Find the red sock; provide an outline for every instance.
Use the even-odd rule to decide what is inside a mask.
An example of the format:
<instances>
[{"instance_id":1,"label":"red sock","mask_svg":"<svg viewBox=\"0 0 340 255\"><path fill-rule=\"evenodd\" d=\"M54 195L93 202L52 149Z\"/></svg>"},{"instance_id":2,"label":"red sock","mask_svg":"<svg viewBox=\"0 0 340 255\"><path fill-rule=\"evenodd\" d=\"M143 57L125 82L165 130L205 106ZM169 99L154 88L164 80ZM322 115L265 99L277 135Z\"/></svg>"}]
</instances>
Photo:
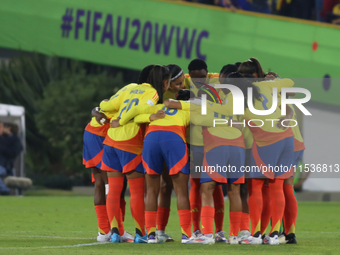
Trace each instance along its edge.
<instances>
[{"instance_id":1,"label":"red sock","mask_svg":"<svg viewBox=\"0 0 340 255\"><path fill-rule=\"evenodd\" d=\"M265 180L263 179L250 179L248 185L249 185L248 190L249 188L249 201L248 199L249 210L251 222L251 233L253 237L256 233L256 237L260 234L261 226L261 218L263 202L262 197L262 188Z\"/></svg>"},{"instance_id":2,"label":"red sock","mask_svg":"<svg viewBox=\"0 0 340 255\"><path fill-rule=\"evenodd\" d=\"M178 212L180 224L182 231L182 235L186 235L184 236L189 237L191 236L191 215L190 210L178 210Z\"/></svg>"},{"instance_id":3,"label":"red sock","mask_svg":"<svg viewBox=\"0 0 340 255\"><path fill-rule=\"evenodd\" d=\"M131 195L130 200L131 213L133 218L135 222L136 233L137 233L142 236L146 235L145 234L145 206L144 202L145 186L145 177L139 177L141 178L129 179L128 180Z\"/></svg>"},{"instance_id":4,"label":"red sock","mask_svg":"<svg viewBox=\"0 0 340 255\"><path fill-rule=\"evenodd\" d=\"M238 236L238 234L240 227L242 216L242 212L231 212L229 213L230 217L230 236Z\"/></svg>"},{"instance_id":5,"label":"red sock","mask_svg":"<svg viewBox=\"0 0 340 255\"><path fill-rule=\"evenodd\" d=\"M294 193L293 186L294 185L285 185L287 184L283 185L283 186L285 198L286 201L284 215L284 222L285 232L286 234L295 233L296 222L298 210L298 204Z\"/></svg>"},{"instance_id":6,"label":"red sock","mask_svg":"<svg viewBox=\"0 0 340 255\"><path fill-rule=\"evenodd\" d=\"M107 212L106 205L94 205L97 217L98 223L98 229L100 233L105 234L109 233L110 230L110 226Z\"/></svg>"},{"instance_id":7,"label":"red sock","mask_svg":"<svg viewBox=\"0 0 340 255\"><path fill-rule=\"evenodd\" d=\"M215 222L216 232L221 231L223 230L224 214L224 197L222 187L222 185L217 185L213 194L215 211L215 215L214 218Z\"/></svg>"},{"instance_id":8,"label":"red sock","mask_svg":"<svg viewBox=\"0 0 340 255\"><path fill-rule=\"evenodd\" d=\"M109 191L107 197L106 206L107 204L107 211L109 219L111 229L113 233L124 233L124 227L121 223L121 212L119 204L120 199L120 195L122 191L124 182L124 177L108 177L109 187Z\"/></svg>"},{"instance_id":9,"label":"red sock","mask_svg":"<svg viewBox=\"0 0 340 255\"><path fill-rule=\"evenodd\" d=\"M271 213L271 202L269 192L269 186L268 184L264 184L262 188L263 207L261 217L261 234L262 236L265 232L269 224L271 216L270 211Z\"/></svg>"},{"instance_id":10,"label":"red sock","mask_svg":"<svg viewBox=\"0 0 340 255\"><path fill-rule=\"evenodd\" d=\"M200 186L200 179L198 178L190 178L190 184L191 184L189 200L190 200L191 218L193 226L193 231L200 230L200 225L201 209L201 205Z\"/></svg>"},{"instance_id":11,"label":"red sock","mask_svg":"<svg viewBox=\"0 0 340 255\"><path fill-rule=\"evenodd\" d=\"M122 214L122 220L124 223L125 218L126 204L126 202L124 198L121 198L120 201L120 207Z\"/></svg>"},{"instance_id":12,"label":"red sock","mask_svg":"<svg viewBox=\"0 0 340 255\"><path fill-rule=\"evenodd\" d=\"M202 229L202 233L205 234L212 234L213 232L213 219L215 214L215 210L213 207L207 206L203 206L205 207L202 207L201 211Z\"/></svg>"},{"instance_id":13,"label":"red sock","mask_svg":"<svg viewBox=\"0 0 340 255\"><path fill-rule=\"evenodd\" d=\"M146 230L148 234L154 233L155 235L156 233L156 225L157 215L157 211L145 211L145 220Z\"/></svg>"},{"instance_id":14,"label":"red sock","mask_svg":"<svg viewBox=\"0 0 340 255\"><path fill-rule=\"evenodd\" d=\"M160 230L164 231L168 223L169 216L170 210L170 208L166 207L160 207L159 205L157 212L157 230Z\"/></svg>"},{"instance_id":15,"label":"red sock","mask_svg":"<svg viewBox=\"0 0 340 255\"><path fill-rule=\"evenodd\" d=\"M275 178L277 179L271 180L269 181L269 185L271 204L271 211L272 227L270 233L270 234L273 238L273 235L278 234L280 229L281 223L283 217L285 206L285 199L283 191L283 187L284 179L279 179Z\"/></svg>"},{"instance_id":16,"label":"red sock","mask_svg":"<svg viewBox=\"0 0 340 255\"><path fill-rule=\"evenodd\" d=\"M246 230L250 231L249 230L249 214L247 213L242 212L242 217L241 221L240 228L241 231Z\"/></svg>"}]
</instances>

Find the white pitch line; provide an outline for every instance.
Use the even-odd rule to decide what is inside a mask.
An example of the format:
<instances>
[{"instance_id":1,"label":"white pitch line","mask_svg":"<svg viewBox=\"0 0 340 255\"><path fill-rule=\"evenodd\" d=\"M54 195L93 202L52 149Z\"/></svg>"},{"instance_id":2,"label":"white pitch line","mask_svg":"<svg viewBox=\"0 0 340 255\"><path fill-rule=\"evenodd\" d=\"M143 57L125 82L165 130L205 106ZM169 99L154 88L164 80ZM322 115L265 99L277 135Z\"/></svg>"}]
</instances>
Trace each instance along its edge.
<instances>
[{"instance_id":1,"label":"white pitch line","mask_svg":"<svg viewBox=\"0 0 340 255\"><path fill-rule=\"evenodd\" d=\"M89 240L94 239L96 238L90 238L74 237L68 237L52 236L42 236L26 235L10 235L0 234L0 236L5 237L20 237L37 238L48 238L65 239L79 239L86 240L84 239Z\"/></svg>"},{"instance_id":2,"label":"white pitch line","mask_svg":"<svg viewBox=\"0 0 340 255\"><path fill-rule=\"evenodd\" d=\"M11 249L46 249L63 248L69 248L78 247L87 246L100 245L110 243L108 242L96 242L94 243L77 244L75 245L55 246L51 246L35 247L0 247L0 250Z\"/></svg>"}]
</instances>

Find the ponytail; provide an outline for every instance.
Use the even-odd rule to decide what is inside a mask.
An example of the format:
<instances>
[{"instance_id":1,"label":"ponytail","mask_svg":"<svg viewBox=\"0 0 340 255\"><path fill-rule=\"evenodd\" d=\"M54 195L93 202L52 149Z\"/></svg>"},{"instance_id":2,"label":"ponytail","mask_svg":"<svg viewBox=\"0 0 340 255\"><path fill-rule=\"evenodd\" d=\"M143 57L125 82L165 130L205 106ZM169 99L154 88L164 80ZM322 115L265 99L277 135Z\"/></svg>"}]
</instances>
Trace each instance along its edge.
<instances>
[{"instance_id":1,"label":"ponytail","mask_svg":"<svg viewBox=\"0 0 340 255\"><path fill-rule=\"evenodd\" d=\"M158 103L163 103L163 92L164 94L163 87L164 81L169 79L170 77L170 71L168 67L159 65L155 65L150 72L148 77L146 81L146 83L148 83L154 87L158 93L159 99Z\"/></svg>"}]
</instances>

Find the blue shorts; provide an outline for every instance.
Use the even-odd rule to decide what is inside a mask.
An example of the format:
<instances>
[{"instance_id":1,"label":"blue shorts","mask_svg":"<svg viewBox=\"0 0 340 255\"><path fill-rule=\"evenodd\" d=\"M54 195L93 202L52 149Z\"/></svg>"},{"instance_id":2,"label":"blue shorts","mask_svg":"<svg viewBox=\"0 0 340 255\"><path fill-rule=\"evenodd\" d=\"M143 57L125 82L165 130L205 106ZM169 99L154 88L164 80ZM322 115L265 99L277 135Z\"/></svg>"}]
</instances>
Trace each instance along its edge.
<instances>
[{"instance_id":1,"label":"blue shorts","mask_svg":"<svg viewBox=\"0 0 340 255\"><path fill-rule=\"evenodd\" d=\"M144 173L144 170L142 164L142 155L138 155L130 152L125 151L106 145L104 145L104 150L102 160L102 168L100 169L107 171L116 171L124 173L127 173L131 171L136 170L137 172Z\"/></svg>"},{"instance_id":2,"label":"blue shorts","mask_svg":"<svg viewBox=\"0 0 340 255\"><path fill-rule=\"evenodd\" d=\"M202 183L214 180L218 183L229 183L240 184L244 183L244 171L242 171L241 167L244 166L245 158L245 149L241 147L233 146L218 146L205 153L203 163L203 167L201 170L201 183Z\"/></svg>"},{"instance_id":3,"label":"blue shorts","mask_svg":"<svg viewBox=\"0 0 340 255\"><path fill-rule=\"evenodd\" d=\"M199 169L203 166L204 150L204 146L200 146L190 145L190 172L191 178L200 178L201 176L200 171L195 171L195 169L199 168Z\"/></svg>"},{"instance_id":4,"label":"blue shorts","mask_svg":"<svg viewBox=\"0 0 340 255\"><path fill-rule=\"evenodd\" d=\"M154 131L147 134L144 140L143 153L142 151L143 165L146 173L150 175L161 175L163 168L163 163L165 162L170 175L174 175L180 172L185 174L189 174L189 170L188 149L186 144L181 137L177 134L173 132L169 131Z\"/></svg>"},{"instance_id":5,"label":"blue shorts","mask_svg":"<svg viewBox=\"0 0 340 255\"><path fill-rule=\"evenodd\" d=\"M105 138L94 134L90 132L85 130L83 138L83 164L84 164L86 168L96 168L101 169L101 164L103 152L103 142Z\"/></svg>"},{"instance_id":6,"label":"blue shorts","mask_svg":"<svg viewBox=\"0 0 340 255\"><path fill-rule=\"evenodd\" d=\"M252 150L251 161L251 170L249 176L251 178L262 178L266 177L271 179L276 178L281 178L285 179L291 177L293 171L292 167L294 151L294 137L288 137L273 144L261 147L254 142Z\"/></svg>"}]
</instances>

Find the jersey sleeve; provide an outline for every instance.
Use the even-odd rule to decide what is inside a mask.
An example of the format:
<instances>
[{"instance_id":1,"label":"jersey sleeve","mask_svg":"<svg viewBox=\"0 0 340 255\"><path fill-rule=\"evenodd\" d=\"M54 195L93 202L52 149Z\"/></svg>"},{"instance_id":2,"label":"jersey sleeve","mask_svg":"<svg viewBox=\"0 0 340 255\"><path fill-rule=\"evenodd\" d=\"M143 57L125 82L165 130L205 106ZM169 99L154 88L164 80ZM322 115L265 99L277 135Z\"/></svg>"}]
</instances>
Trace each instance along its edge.
<instances>
[{"instance_id":1,"label":"jersey sleeve","mask_svg":"<svg viewBox=\"0 0 340 255\"><path fill-rule=\"evenodd\" d=\"M123 92L127 89L125 89L124 88L120 90L108 100L105 100L100 103L101 112L102 111L106 113L107 112L113 112L118 111L121 104L122 103L121 100L123 97L121 96L125 93Z\"/></svg>"},{"instance_id":2,"label":"jersey sleeve","mask_svg":"<svg viewBox=\"0 0 340 255\"><path fill-rule=\"evenodd\" d=\"M147 104L153 106L151 105L156 105L158 101L159 97L157 91L156 92L153 88L152 90L147 91L140 100L139 105L143 105Z\"/></svg>"},{"instance_id":3,"label":"jersey sleeve","mask_svg":"<svg viewBox=\"0 0 340 255\"><path fill-rule=\"evenodd\" d=\"M190 111L190 101L180 101L182 108L182 110L186 111Z\"/></svg>"},{"instance_id":4,"label":"jersey sleeve","mask_svg":"<svg viewBox=\"0 0 340 255\"><path fill-rule=\"evenodd\" d=\"M293 87L294 85L294 81L290 79L286 78L281 79L277 78L271 81L267 81L265 84L270 87L276 87L278 90L279 93L283 87Z\"/></svg>"},{"instance_id":5,"label":"jersey sleeve","mask_svg":"<svg viewBox=\"0 0 340 255\"><path fill-rule=\"evenodd\" d=\"M137 123L149 123L151 122L150 119L151 114L139 114L141 115L137 115L134 119L134 122Z\"/></svg>"},{"instance_id":6,"label":"jersey sleeve","mask_svg":"<svg viewBox=\"0 0 340 255\"><path fill-rule=\"evenodd\" d=\"M157 111L159 107L157 105L151 106L148 104L144 105L140 105L132 107L131 109L124 114L123 114L121 119L119 120L119 124L122 125L124 125L136 116L140 114L151 114L157 112Z\"/></svg>"}]
</instances>

